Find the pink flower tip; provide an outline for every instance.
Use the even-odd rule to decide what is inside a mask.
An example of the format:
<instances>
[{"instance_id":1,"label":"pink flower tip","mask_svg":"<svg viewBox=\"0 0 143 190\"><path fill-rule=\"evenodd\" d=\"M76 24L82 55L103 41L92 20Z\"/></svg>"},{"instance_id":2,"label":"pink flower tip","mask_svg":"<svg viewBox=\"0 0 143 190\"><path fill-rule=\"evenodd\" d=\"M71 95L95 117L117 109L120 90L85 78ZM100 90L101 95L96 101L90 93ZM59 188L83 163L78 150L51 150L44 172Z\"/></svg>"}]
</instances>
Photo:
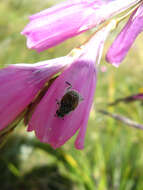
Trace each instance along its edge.
<instances>
[{"instance_id":1,"label":"pink flower tip","mask_svg":"<svg viewBox=\"0 0 143 190\"><path fill-rule=\"evenodd\" d=\"M118 35L117 37L112 44L107 53L106 58L107 61L117 67L119 66L122 61L123 61L131 47L138 36L143 30L143 4L141 4L141 6L134 11L130 17L128 21L125 25L124 27Z\"/></svg>"},{"instance_id":2,"label":"pink flower tip","mask_svg":"<svg viewBox=\"0 0 143 190\"><path fill-rule=\"evenodd\" d=\"M52 76L59 72L70 63L72 58L67 56L68 57L62 57L60 58L47 61L43 61L35 64L17 64L9 66L6 68L0 70L0 124L0 131L4 130L5 129L20 116L22 112L26 110L28 105L32 102L37 94L43 87L46 82L50 80Z\"/></svg>"},{"instance_id":3,"label":"pink flower tip","mask_svg":"<svg viewBox=\"0 0 143 190\"><path fill-rule=\"evenodd\" d=\"M73 1L66 1L57 5L40 12L36 14L31 16L29 24L25 27L21 34L26 36L27 38L27 44L28 48L38 50L36 51L40 52L56 45L68 39L92 28L104 21L107 15L106 16L99 13L101 8L102 10L102 6L108 3L108 1L92 0L94 1L86 0L75 0Z\"/></svg>"}]
</instances>

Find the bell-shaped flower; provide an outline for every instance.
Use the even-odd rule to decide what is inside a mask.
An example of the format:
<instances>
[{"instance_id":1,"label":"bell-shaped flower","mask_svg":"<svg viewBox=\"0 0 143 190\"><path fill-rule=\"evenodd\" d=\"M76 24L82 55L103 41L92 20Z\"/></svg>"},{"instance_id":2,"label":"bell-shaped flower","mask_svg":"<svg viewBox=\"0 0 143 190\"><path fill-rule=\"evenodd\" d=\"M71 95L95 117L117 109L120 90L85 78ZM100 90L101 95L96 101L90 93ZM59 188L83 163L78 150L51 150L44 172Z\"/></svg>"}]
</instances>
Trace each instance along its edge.
<instances>
[{"instance_id":1,"label":"bell-shaped flower","mask_svg":"<svg viewBox=\"0 0 143 190\"><path fill-rule=\"evenodd\" d=\"M118 0L114 1L108 0L68 0L55 6L40 12L30 17L30 22L21 33L27 37L27 44L28 48L35 49L39 52L49 48L58 44L69 38L70 38L90 29L100 24L113 16L114 16L121 12L138 3L141 0Z\"/></svg>"},{"instance_id":2,"label":"bell-shaped flower","mask_svg":"<svg viewBox=\"0 0 143 190\"><path fill-rule=\"evenodd\" d=\"M72 64L63 71L60 76L56 78L40 102L37 106L29 122L28 131L33 131L34 129L36 135L39 139L42 142L50 144L53 148L57 148L61 146L69 139L78 131L79 131L78 135L75 142L75 147L78 149L82 149L84 146L84 139L89 115L94 97L95 88L96 88L97 71L96 64L100 61L104 43L106 38L110 31L113 26L113 22L106 27L96 33L79 51L81 51L80 56L74 60Z\"/></svg>"},{"instance_id":3,"label":"bell-shaped flower","mask_svg":"<svg viewBox=\"0 0 143 190\"><path fill-rule=\"evenodd\" d=\"M106 56L107 61L112 64L118 67L119 65L125 57L126 56L128 52L135 40L138 36L143 30L143 3L140 7L133 12L127 23L120 33L119 34L109 49Z\"/></svg>"},{"instance_id":4,"label":"bell-shaped flower","mask_svg":"<svg viewBox=\"0 0 143 190\"><path fill-rule=\"evenodd\" d=\"M63 57L51 60L45 61L40 62L35 64L17 64L9 66L0 70L0 135L3 130L4 130L16 120L30 103L31 103L37 94L47 81L55 74L59 72L71 62L72 58L69 56L66 57Z\"/></svg>"}]
</instances>

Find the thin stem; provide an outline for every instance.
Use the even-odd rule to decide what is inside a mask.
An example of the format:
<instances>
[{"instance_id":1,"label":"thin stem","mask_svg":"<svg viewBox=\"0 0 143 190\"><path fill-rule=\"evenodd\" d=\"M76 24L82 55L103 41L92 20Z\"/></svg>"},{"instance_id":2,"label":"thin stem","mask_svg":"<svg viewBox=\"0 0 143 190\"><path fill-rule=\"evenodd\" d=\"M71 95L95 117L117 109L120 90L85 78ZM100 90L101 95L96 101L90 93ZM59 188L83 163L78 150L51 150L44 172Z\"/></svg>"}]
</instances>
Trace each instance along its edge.
<instances>
[{"instance_id":1,"label":"thin stem","mask_svg":"<svg viewBox=\"0 0 143 190\"><path fill-rule=\"evenodd\" d=\"M114 114L109 112L105 110L99 110L97 111L104 115L108 116L119 121L120 121L125 124L134 128L140 129L143 130L143 124L140 124L124 116L118 114Z\"/></svg>"}]
</instances>

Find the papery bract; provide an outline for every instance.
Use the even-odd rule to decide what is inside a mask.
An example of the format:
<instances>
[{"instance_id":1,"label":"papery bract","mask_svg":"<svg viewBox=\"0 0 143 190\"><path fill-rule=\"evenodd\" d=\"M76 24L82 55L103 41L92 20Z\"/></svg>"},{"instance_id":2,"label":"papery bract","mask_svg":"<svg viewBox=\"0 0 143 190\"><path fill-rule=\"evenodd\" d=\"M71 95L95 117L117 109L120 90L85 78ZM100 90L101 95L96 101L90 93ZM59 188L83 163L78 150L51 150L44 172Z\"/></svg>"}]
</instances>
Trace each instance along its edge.
<instances>
[{"instance_id":1,"label":"papery bract","mask_svg":"<svg viewBox=\"0 0 143 190\"><path fill-rule=\"evenodd\" d=\"M143 5L141 5L138 9L134 11L129 20L125 26L119 34L109 49L106 56L107 61L112 64L116 66L120 66L119 65L123 59L124 59L132 45L137 37L143 30Z\"/></svg>"},{"instance_id":2,"label":"papery bract","mask_svg":"<svg viewBox=\"0 0 143 190\"><path fill-rule=\"evenodd\" d=\"M71 59L70 57L64 57L56 59L47 61L40 62L36 64L18 64L9 66L6 68L0 70L0 131L4 128L16 119L16 118L27 106L34 98L41 88L42 88L46 81L47 81L55 74L60 71L66 66L70 63Z\"/></svg>"},{"instance_id":3,"label":"papery bract","mask_svg":"<svg viewBox=\"0 0 143 190\"><path fill-rule=\"evenodd\" d=\"M108 0L78 0L70 1L69 0L60 4L36 14L30 17L30 22L21 33L27 37L27 44L28 48L36 49L39 52L49 48L58 44L62 42L67 39L77 35L102 23L111 17L123 11L141 0L118 0L114 1Z\"/></svg>"}]
</instances>

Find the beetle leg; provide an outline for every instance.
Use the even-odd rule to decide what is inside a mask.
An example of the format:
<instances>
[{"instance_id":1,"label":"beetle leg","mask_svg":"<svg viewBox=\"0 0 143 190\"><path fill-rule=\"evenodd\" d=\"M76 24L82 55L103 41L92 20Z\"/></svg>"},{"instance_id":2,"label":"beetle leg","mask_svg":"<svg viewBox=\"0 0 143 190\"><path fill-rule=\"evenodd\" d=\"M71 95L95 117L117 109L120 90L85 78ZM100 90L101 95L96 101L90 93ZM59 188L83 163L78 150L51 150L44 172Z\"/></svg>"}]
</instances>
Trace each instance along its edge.
<instances>
[{"instance_id":1,"label":"beetle leg","mask_svg":"<svg viewBox=\"0 0 143 190\"><path fill-rule=\"evenodd\" d=\"M67 92L68 91L72 88L72 85L67 81L64 82L68 85L70 86L67 88Z\"/></svg>"}]
</instances>

